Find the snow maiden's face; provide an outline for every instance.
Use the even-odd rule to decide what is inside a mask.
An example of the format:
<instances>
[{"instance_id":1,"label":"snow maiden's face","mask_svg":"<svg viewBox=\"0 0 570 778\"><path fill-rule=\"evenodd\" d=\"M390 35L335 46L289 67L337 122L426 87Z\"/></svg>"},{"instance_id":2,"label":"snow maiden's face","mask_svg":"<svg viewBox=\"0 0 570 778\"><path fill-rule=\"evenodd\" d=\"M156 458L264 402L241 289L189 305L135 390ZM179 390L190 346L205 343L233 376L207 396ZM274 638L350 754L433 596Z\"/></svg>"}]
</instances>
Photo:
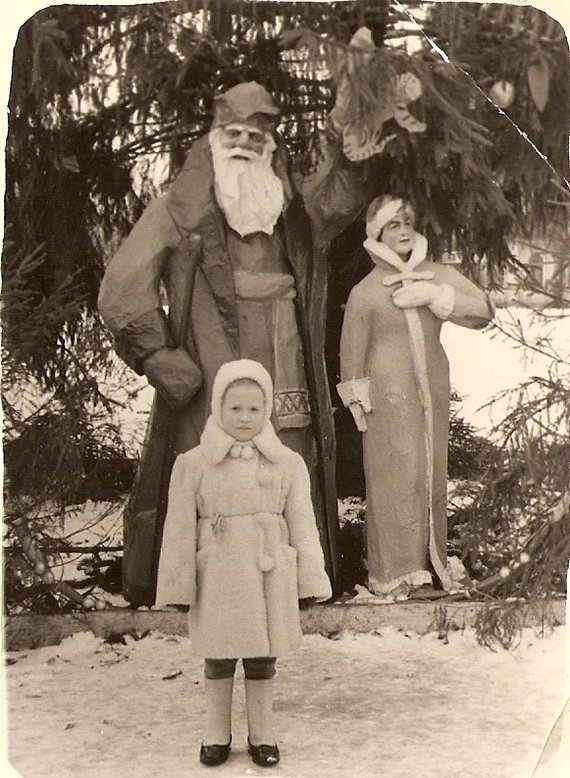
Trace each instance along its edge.
<instances>
[{"instance_id":1,"label":"snow maiden's face","mask_svg":"<svg viewBox=\"0 0 570 778\"><path fill-rule=\"evenodd\" d=\"M414 213L409 206L404 206L398 210L397 214L392 219L386 223L381 232L379 239L395 252L402 258L407 257L412 250L415 242L414 219Z\"/></svg>"},{"instance_id":2,"label":"snow maiden's face","mask_svg":"<svg viewBox=\"0 0 570 778\"><path fill-rule=\"evenodd\" d=\"M265 422L265 401L263 392L260 386L252 380L244 379L231 383L224 395L221 410L221 424L224 431L236 440L240 442L248 441L261 432Z\"/></svg>"}]
</instances>

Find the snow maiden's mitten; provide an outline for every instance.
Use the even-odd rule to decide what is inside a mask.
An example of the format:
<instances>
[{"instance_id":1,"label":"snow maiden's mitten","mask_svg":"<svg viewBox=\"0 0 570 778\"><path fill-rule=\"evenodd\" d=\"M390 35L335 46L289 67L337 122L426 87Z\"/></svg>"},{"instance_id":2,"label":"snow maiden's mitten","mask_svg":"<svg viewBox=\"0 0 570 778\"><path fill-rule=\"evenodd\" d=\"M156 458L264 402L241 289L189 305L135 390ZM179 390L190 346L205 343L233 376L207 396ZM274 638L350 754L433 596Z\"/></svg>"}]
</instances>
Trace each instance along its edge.
<instances>
[{"instance_id":1,"label":"snow maiden's mitten","mask_svg":"<svg viewBox=\"0 0 570 778\"><path fill-rule=\"evenodd\" d=\"M428 306L434 315L443 320L447 319L451 314L454 306L454 289L448 284L438 285L423 279L412 283L406 283L392 293L392 299L397 308L409 308L423 306Z\"/></svg>"},{"instance_id":2,"label":"snow maiden's mitten","mask_svg":"<svg viewBox=\"0 0 570 778\"><path fill-rule=\"evenodd\" d=\"M367 429L365 414L371 412L370 393L370 377L364 377L362 378L356 378L337 384L337 391L343 403L350 411L354 419L357 429L364 433Z\"/></svg>"}]
</instances>

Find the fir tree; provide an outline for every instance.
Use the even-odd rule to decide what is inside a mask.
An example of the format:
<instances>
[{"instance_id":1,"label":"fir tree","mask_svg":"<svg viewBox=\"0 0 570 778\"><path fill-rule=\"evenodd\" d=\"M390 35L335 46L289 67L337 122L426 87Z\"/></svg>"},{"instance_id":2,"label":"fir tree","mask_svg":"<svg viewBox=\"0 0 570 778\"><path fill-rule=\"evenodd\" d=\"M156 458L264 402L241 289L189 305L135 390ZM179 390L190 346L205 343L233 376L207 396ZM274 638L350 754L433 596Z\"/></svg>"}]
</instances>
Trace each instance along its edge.
<instances>
[{"instance_id":1,"label":"fir tree","mask_svg":"<svg viewBox=\"0 0 570 778\"><path fill-rule=\"evenodd\" d=\"M305 3L179 0L139 6L53 6L36 14L21 27L14 51L6 161L6 230L3 259L4 292L3 337L7 518L9 534L48 500L58 516L81 497L108 460L125 460L124 444L112 418L116 398L106 395L94 378L118 370L111 345L96 312L96 296L107 257L139 216L150 196L177 171L191 142L210 125L214 93L240 81L254 79L266 86L282 107L281 130L302 173L319 163L326 120L347 62L347 46L354 32L366 23L377 47L369 70L352 80L359 109L365 113L381 80L410 72L422 83L422 96L411 105L415 117L427 124L425 133L412 134L393 121L383 131L395 135L385 152L361 164L380 190L404 193L415 203L436 253L449 248L460 251L467 271L475 273L483 254L496 272L515 262L508 240L522 229L537 230L554 219L564 226L567 182L568 50L559 26L535 9L437 4L425 7L425 31L448 53L453 64L446 64L425 42L409 53L401 22L423 8L421 3ZM497 81L511 83L516 97L506 117L484 97ZM357 279L333 245L331 256L331 286ZM515 128L515 123L550 160L547 165ZM330 356L331 373L335 372L334 344ZM157 168L167 171L157 183ZM130 400L128 384L121 402ZM29 473L22 473L27 454Z\"/></svg>"}]
</instances>

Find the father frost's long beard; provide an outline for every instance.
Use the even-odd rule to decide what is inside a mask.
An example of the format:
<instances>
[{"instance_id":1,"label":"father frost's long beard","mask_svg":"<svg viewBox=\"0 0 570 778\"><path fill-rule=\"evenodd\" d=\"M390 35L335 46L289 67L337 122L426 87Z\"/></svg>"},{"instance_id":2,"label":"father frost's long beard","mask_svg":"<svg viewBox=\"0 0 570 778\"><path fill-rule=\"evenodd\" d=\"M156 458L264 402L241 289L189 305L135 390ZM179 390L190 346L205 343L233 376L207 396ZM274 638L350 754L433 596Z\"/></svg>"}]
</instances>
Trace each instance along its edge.
<instances>
[{"instance_id":1,"label":"father frost's long beard","mask_svg":"<svg viewBox=\"0 0 570 778\"><path fill-rule=\"evenodd\" d=\"M284 199L282 182L272 169L271 164L272 153L275 146L272 139L261 154L241 149L224 149L219 142L219 131L215 129L209 134L213 160L215 189L216 198L225 215L230 227L239 233L242 237L259 231L271 234L284 206ZM235 158L236 153L249 158L243 159Z\"/></svg>"}]
</instances>

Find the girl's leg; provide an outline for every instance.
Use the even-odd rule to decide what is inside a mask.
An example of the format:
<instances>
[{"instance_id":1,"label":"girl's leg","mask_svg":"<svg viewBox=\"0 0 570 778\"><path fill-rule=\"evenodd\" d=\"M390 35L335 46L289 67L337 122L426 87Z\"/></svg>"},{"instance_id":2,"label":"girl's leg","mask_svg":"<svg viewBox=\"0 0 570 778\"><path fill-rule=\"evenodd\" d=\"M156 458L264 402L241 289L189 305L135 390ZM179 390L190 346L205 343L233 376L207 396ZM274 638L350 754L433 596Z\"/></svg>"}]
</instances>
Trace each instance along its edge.
<instances>
[{"instance_id":1,"label":"girl's leg","mask_svg":"<svg viewBox=\"0 0 570 778\"><path fill-rule=\"evenodd\" d=\"M275 675L275 659L262 657L263 658L244 659L246 703L249 743L254 746L259 746L263 744L275 744L273 725L273 679Z\"/></svg>"},{"instance_id":2,"label":"girl's leg","mask_svg":"<svg viewBox=\"0 0 570 778\"><path fill-rule=\"evenodd\" d=\"M225 745L231 742L231 709L235 667L237 660L218 660L206 659L205 666L205 678L206 712L204 737L203 741L204 745Z\"/></svg>"}]
</instances>

